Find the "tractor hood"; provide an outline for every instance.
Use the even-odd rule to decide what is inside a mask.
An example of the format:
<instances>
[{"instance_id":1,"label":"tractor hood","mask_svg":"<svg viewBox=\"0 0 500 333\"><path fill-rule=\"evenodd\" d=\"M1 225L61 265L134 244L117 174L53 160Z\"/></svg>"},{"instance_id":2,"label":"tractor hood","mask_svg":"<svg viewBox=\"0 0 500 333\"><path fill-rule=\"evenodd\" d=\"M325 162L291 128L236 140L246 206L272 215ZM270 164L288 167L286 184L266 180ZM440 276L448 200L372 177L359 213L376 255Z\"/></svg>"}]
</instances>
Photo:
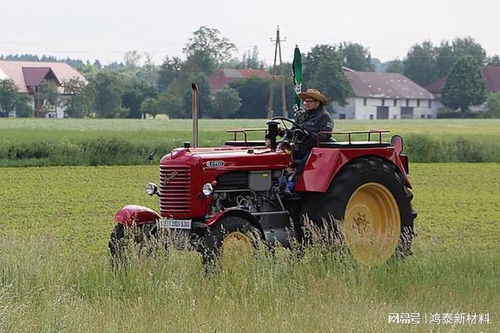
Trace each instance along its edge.
<instances>
[{"instance_id":1,"label":"tractor hood","mask_svg":"<svg viewBox=\"0 0 500 333\"><path fill-rule=\"evenodd\" d=\"M160 165L164 166L171 165L199 165L202 169L207 171L214 170L237 171L276 169L282 169L288 167L291 161L291 156L281 152L273 151L266 147L215 147L213 148L179 148L164 156L160 161Z\"/></svg>"}]
</instances>

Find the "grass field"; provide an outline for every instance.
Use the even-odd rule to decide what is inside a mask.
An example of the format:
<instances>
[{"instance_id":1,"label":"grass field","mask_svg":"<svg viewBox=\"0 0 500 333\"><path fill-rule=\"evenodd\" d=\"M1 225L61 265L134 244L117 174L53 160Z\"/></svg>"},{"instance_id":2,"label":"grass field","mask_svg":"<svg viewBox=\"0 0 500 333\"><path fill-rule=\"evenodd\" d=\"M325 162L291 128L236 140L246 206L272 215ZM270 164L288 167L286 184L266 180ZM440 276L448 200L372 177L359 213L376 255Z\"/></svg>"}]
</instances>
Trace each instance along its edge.
<instances>
[{"instance_id":1,"label":"grass field","mask_svg":"<svg viewBox=\"0 0 500 333\"><path fill-rule=\"evenodd\" d=\"M157 209L157 200L144 195L144 183L158 180L157 166L14 168L2 168L0 174L0 210L2 214L0 225L0 331L65 331L69 332L164 331L178 332L291 331L351 331L356 332L445 331L500 332L500 253L498 246L500 235L500 164L425 164L413 163L410 174L415 196L413 203L419 214L416 224L418 234L414 248L415 255L404 261L369 269L359 266L346 258L313 247L300 262L282 250L275 256L261 255L260 260L246 270L236 274L205 274L197 256L192 253L175 252L167 259L162 255L132 263L128 272L112 273L108 262L107 243L115 211L125 204L134 203ZM433 314L490 314L490 324L430 324L408 325L388 324L388 313L412 312L421 314L422 323Z\"/></svg>"},{"instance_id":2,"label":"grass field","mask_svg":"<svg viewBox=\"0 0 500 333\"><path fill-rule=\"evenodd\" d=\"M191 119L157 120L96 119L0 119L0 166L94 165L117 165L140 164L151 150L156 148L160 150L160 155L180 146L186 141L191 141ZM407 150L413 161L426 162L500 162L500 119L462 119L456 120L444 119L423 120L359 121L335 120L335 131L377 129L386 129L405 138ZM214 120L200 119L200 146L218 146L230 138L227 129L244 128L263 128L266 124L264 119L250 120L241 119L229 120ZM263 134L259 132L251 135L252 139L263 139ZM336 135L337 140L346 140L340 135Z\"/></svg>"},{"instance_id":3,"label":"grass field","mask_svg":"<svg viewBox=\"0 0 500 333\"><path fill-rule=\"evenodd\" d=\"M193 122L189 119L155 120L149 119L143 120L121 119L37 119L3 118L0 122L0 142L17 142L28 143L34 140L81 140L89 137L110 136L128 139L137 143L161 143L172 138L175 133L175 139L181 141L191 140L191 127ZM428 119L424 120L377 120L367 121L335 120L335 130L339 131L352 130L385 129L399 135L418 134L440 137L457 137L462 136L486 139L500 144L500 119ZM216 139L221 139L215 145L221 144L229 136L224 132L229 129L240 128L260 128L265 127L265 119L226 119L222 120L208 119L201 119L199 124L201 141Z\"/></svg>"}]
</instances>

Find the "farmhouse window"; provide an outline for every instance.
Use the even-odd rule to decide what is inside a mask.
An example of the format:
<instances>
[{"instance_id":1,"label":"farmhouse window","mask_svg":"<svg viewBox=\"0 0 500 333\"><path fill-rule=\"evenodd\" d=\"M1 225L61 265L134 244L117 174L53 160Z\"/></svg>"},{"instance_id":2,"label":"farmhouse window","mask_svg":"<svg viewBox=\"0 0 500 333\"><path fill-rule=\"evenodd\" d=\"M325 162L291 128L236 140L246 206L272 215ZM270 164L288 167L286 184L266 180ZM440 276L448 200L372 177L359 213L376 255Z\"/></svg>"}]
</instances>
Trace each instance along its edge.
<instances>
[{"instance_id":1,"label":"farmhouse window","mask_svg":"<svg viewBox=\"0 0 500 333\"><path fill-rule=\"evenodd\" d=\"M408 99L406 99L406 107L409 107L410 103L410 100Z\"/></svg>"},{"instance_id":2,"label":"farmhouse window","mask_svg":"<svg viewBox=\"0 0 500 333\"><path fill-rule=\"evenodd\" d=\"M363 98L363 106L366 106L367 104L367 98Z\"/></svg>"},{"instance_id":3,"label":"farmhouse window","mask_svg":"<svg viewBox=\"0 0 500 333\"><path fill-rule=\"evenodd\" d=\"M377 109L377 118L375 119L388 119L389 117L389 107L385 106L378 106Z\"/></svg>"},{"instance_id":4,"label":"farmhouse window","mask_svg":"<svg viewBox=\"0 0 500 333\"><path fill-rule=\"evenodd\" d=\"M382 104L380 105L385 106L385 99L383 99L381 100Z\"/></svg>"},{"instance_id":5,"label":"farmhouse window","mask_svg":"<svg viewBox=\"0 0 500 333\"><path fill-rule=\"evenodd\" d=\"M397 106L397 99L394 99L393 102L393 106Z\"/></svg>"},{"instance_id":6,"label":"farmhouse window","mask_svg":"<svg viewBox=\"0 0 500 333\"><path fill-rule=\"evenodd\" d=\"M414 108L412 107L401 107L401 119L412 119L414 117L413 112L414 112Z\"/></svg>"},{"instance_id":7,"label":"farmhouse window","mask_svg":"<svg viewBox=\"0 0 500 333\"><path fill-rule=\"evenodd\" d=\"M417 99L417 107L420 107L420 99Z\"/></svg>"},{"instance_id":8,"label":"farmhouse window","mask_svg":"<svg viewBox=\"0 0 500 333\"><path fill-rule=\"evenodd\" d=\"M428 108L432 108L432 100L428 100Z\"/></svg>"}]
</instances>

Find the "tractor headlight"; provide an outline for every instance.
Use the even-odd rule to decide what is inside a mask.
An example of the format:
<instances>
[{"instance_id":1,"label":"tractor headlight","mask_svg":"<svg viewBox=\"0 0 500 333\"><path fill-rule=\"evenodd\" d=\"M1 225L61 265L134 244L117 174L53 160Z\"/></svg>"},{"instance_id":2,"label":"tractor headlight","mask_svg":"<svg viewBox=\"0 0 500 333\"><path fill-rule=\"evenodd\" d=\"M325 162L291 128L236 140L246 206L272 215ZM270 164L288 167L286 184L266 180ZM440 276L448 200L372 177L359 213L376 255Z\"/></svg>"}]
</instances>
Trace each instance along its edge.
<instances>
[{"instance_id":1,"label":"tractor headlight","mask_svg":"<svg viewBox=\"0 0 500 333\"><path fill-rule=\"evenodd\" d=\"M211 195L214 191L213 185L211 183L207 183L203 185L202 191L203 195L207 197Z\"/></svg>"},{"instance_id":2,"label":"tractor headlight","mask_svg":"<svg viewBox=\"0 0 500 333\"><path fill-rule=\"evenodd\" d=\"M147 194L151 196L157 194L158 192L158 186L156 184L149 182L146 186L145 190Z\"/></svg>"}]
</instances>

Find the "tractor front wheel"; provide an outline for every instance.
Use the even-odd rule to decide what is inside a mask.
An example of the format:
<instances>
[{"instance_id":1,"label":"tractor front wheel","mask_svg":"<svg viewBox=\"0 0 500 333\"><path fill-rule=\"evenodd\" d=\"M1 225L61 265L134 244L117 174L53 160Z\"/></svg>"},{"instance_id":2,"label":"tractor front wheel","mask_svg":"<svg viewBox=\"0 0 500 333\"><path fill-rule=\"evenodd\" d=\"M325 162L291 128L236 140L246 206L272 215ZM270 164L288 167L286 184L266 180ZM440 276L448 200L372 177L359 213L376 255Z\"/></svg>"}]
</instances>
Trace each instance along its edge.
<instances>
[{"instance_id":1,"label":"tractor front wheel","mask_svg":"<svg viewBox=\"0 0 500 333\"><path fill-rule=\"evenodd\" d=\"M113 266L117 266L125 262L127 257L133 250L133 246L138 245L143 245L148 241L152 239L156 236L156 223L150 223L132 227L127 227L121 224L116 224L110 236L110 239L108 245Z\"/></svg>"},{"instance_id":2,"label":"tractor front wheel","mask_svg":"<svg viewBox=\"0 0 500 333\"><path fill-rule=\"evenodd\" d=\"M223 217L207 230L202 242L200 251L202 255L202 260L204 265L207 269L220 268L226 271L231 272L240 271L252 261L255 255L259 239L262 239L259 230L244 218L234 216Z\"/></svg>"}]
</instances>

